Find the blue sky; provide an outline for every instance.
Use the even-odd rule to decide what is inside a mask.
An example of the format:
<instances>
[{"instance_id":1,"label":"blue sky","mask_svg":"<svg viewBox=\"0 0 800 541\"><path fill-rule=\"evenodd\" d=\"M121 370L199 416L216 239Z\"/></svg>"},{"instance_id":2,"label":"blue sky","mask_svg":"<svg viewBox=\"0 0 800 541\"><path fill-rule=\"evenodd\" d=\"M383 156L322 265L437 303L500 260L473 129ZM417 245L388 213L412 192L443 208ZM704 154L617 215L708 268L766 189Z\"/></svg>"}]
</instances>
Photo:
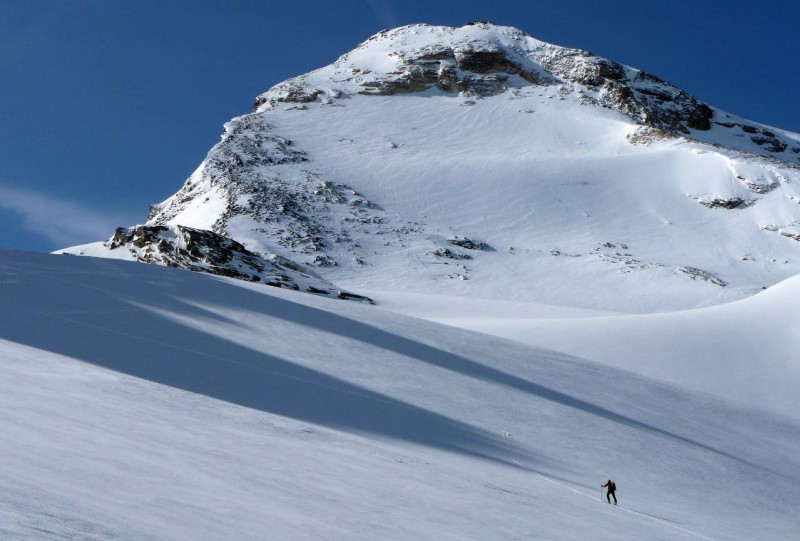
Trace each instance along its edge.
<instances>
[{"instance_id":1,"label":"blue sky","mask_svg":"<svg viewBox=\"0 0 800 541\"><path fill-rule=\"evenodd\" d=\"M396 0L234 1L124 0L70 1L5 0L0 3L0 248L46 251L111 236L114 227L144 222L149 204L159 202L175 192L217 141L224 121L249 111L254 97L280 81L327 64L380 29L418 22L458 26L472 20L487 20L520 28L544 41L579 48L652 72L714 105L758 122L800 132L800 72L797 58L800 53L800 3L793 0L761 2L731 0L597 1L436 1Z\"/></svg>"}]
</instances>

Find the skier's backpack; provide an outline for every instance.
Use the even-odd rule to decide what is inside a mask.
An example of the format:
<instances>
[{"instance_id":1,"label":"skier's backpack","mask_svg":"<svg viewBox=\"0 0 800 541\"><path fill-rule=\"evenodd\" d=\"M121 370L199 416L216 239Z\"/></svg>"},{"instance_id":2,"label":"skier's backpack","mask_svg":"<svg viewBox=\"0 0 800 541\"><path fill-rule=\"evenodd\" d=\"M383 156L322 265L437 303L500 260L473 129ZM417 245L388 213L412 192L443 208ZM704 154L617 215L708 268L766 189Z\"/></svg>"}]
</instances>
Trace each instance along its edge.
<instances>
[{"instance_id":1,"label":"skier's backpack","mask_svg":"<svg viewBox=\"0 0 800 541\"><path fill-rule=\"evenodd\" d=\"M616 489L616 484L612 481L609 482L609 487L608 487L610 491L614 492Z\"/></svg>"}]
</instances>

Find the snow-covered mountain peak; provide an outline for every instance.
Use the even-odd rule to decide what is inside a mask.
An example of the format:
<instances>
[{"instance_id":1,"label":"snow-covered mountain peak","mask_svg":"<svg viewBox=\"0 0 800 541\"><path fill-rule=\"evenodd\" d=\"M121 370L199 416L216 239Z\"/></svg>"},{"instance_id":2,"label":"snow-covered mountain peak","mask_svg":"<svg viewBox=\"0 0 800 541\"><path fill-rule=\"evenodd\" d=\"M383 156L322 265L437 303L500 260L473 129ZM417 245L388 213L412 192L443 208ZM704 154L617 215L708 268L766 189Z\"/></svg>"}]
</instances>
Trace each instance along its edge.
<instances>
[{"instance_id":1,"label":"snow-covered mountain peak","mask_svg":"<svg viewBox=\"0 0 800 541\"><path fill-rule=\"evenodd\" d=\"M228 121L221 140L175 195L150 209L147 227L182 226L233 239L258 257L280 256L336 285L356 292L386 290L539 302L599 309L640 312L698 307L739 299L800 272L800 136L733 116L652 75L584 51L547 44L515 28L477 22L458 28L416 24L378 33L327 66L276 85L256 99L256 111ZM107 244L67 251L115 257ZM486 248L477 250L458 244L458 238Z\"/></svg>"},{"instance_id":2,"label":"snow-covered mountain peak","mask_svg":"<svg viewBox=\"0 0 800 541\"><path fill-rule=\"evenodd\" d=\"M481 23L458 28L417 24L383 31L373 36L328 66L277 85L256 99L256 107L270 107L282 102L309 102L319 97L336 99L342 95L363 94L391 95L398 93L419 92L435 88L447 93L496 93L509 84L520 86L518 81L508 81L510 76L517 75L530 82L544 82L547 74L523 54L514 52L516 42L522 40L524 46L516 48L523 52L545 45L516 29Z\"/></svg>"},{"instance_id":3,"label":"snow-covered mountain peak","mask_svg":"<svg viewBox=\"0 0 800 541\"><path fill-rule=\"evenodd\" d=\"M661 137L684 136L701 141L718 143L721 135L725 146L800 164L800 142L792 135L750 123L714 108L688 93L651 74L580 50L545 43L516 28L477 21L458 28L417 24L379 32L328 66L280 83L255 99L254 111L261 112L285 103L309 103L317 101L331 105L340 98L355 95L391 95L409 93L431 93L463 98L483 98L503 93L525 95L539 87L552 87L560 98L613 109L629 117L639 124L658 130Z\"/></svg>"},{"instance_id":4,"label":"snow-covered mountain peak","mask_svg":"<svg viewBox=\"0 0 800 541\"><path fill-rule=\"evenodd\" d=\"M435 26L424 24L410 25L380 32L339 58L333 65L338 69L370 70L377 75L391 75L408 67L423 65L427 62L441 60L464 72L483 73L504 73L515 74L522 72L523 78L538 79L535 75L527 72L543 71L539 76L544 76L544 71L535 62L534 54L539 53L546 47L553 47L515 28L480 22L458 27Z\"/></svg>"}]
</instances>

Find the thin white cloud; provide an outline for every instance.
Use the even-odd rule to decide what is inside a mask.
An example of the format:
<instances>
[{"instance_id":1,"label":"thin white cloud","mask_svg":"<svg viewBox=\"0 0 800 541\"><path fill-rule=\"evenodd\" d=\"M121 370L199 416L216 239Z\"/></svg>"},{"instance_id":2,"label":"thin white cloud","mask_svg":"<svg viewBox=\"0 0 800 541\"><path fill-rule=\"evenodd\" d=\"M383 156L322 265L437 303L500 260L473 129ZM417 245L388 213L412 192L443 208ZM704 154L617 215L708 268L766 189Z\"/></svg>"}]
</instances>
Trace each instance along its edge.
<instances>
[{"instance_id":1,"label":"thin white cloud","mask_svg":"<svg viewBox=\"0 0 800 541\"><path fill-rule=\"evenodd\" d=\"M20 217L20 228L40 235L61 247L95 241L108 238L124 217L89 210L78 204L39 193L0 185L0 209L11 211Z\"/></svg>"},{"instance_id":2,"label":"thin white cloud","mask_svg":"<svg viewBox=\"0 0 800 541\"><path fill-rule=\"evenodd\" d=\"M376 17L385 28L393 28L399 26L398 20L395 14L393 4L390 0L367 0L367 2Z\"/></svg>"}]
</instances>

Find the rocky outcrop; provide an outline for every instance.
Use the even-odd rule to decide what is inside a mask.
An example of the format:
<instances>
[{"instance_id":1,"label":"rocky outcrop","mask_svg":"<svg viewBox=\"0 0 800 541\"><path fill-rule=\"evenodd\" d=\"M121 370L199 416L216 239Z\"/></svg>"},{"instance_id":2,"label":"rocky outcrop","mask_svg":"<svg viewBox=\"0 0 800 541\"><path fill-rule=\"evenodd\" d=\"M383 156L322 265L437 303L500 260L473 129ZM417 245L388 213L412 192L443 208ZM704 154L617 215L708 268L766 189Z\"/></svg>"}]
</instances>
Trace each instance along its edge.
<instances>
[{"instance_id":1,"label":"rocky outcrop","mask_svg":"<svg viewBox=\"0 0 800 541\"><path fill-rule=\"evenodd\" d=\"M284 88L282 93L272 97L278 103L309 103L315 101L323 92L319 90L309 89L302 85L297 84L295 85L288 85ZM262 105L267 102L267 98L263 95L256 98L253 105L253 111Z\"/></svg>"},{"instance_id":2,"label":"rocky outcrop","mask_svg":"<svg viewBox=\"0 0 800 541\"><path fill-rule=\"evenodd\" d=\"M780 138L772 131L747 124L732 122L720 122L714 124L737 131L739 130L748 136L752 142L759 146L763 146L765 150L774 153L783 153L789 146L788 142ZM800 148L796 149L791 149L795 152L800 153Z\"/></svg>"},{"instance_id":3,"label":"rocky outcrop","mask_svg":"<svg viewBox=\"0 0 800 541\"><path fill-rule=\"evenodd\" d=\"M644 125L663 130L669 133L690 134L692 130L708 131L715 113L713 109L687 93L652 75L591 54L582 50L559 47L541 42L517 29L497 26L483 21L468 25L486 31L486 39L459 39L453 36L459 29L416 25L379 33L360 45L354 52L383 47L396 64L392 71L378 72L363 69L350 63L351 52L343 56L332 66L330 80L334 89L346 92L349 84L358 94L382 96L426 91L432 89L469 96L486 97L505 92L510 86L535 85L570 85L579 89L589 102L619 110ZM278 85L256 99L255 108L287 102L310 102L325 94L325 90L315 87L312 77L302 76ZM394 41L401 41L406 31L413 33L441 33L441 42L420 47L403 47ZM502 43L495 37L499 33L510 42Z\"/></svg>"},{"instance_id":4,"label":"rocky outcrop","mask_svg":"<svg viewBox=\"0 0 800 541\"><path fill-rule=\"evenodd\" d=\"M471 255L461 252L454 251L447 248L439 248L434 251L430 254L438 258L441 258L457 260L470 260L473 258Z\"/></svg>"},{"instance_id":5,"label":"rocky outcrop","mask_svg":"<svg viewBox=\"0 0 800 541\"><path fill-rule=\"evenodd\" d=\"M708 208L721 208L729 210L744 208L753 204L752 200L741 197L734 197L730 198L715 198L708 200L700 200L699 203Z\"/></svg>"},{"instance_id":6,"label":"rocky outcrop","mask_svg":"<svg viewBox=\"0 0 800 541\"><path fill-rule=\"evenodd\" d=\"M791 239L795 241L800 241L800 223L796 221L786 226L767 225L762 227L763 230L777 233L784 237Z\"/></svg>"},{"instance_id":7,"label":"rocky outcrop","mask_svg":"<svg viewBox=\"0 0 800 541\"><path fill-rule=\"evenodd\" d=\"M509 77L515 75L532 84L546 84L546 80L542 79L536 72L527 69L511 59L505 50L475 50L467 48L444 47L422 51L417 55L407 55L399 54L402 66L388 77L381 77L363 82L360 94L392 95L399 93L421 92L435 87L444 92L451 93L460 93L467 96L487 97L501 93L508 88Z\"/></svg>"},{"instance_id":8,"label":"rocky outcrop","mask_svg":"<svg viewBox=\"0 0 800 541\"><path fill-rule=\"evenodd\" d=\"M339 290L329 282L315 275L303 266L286 258L274 255L265 258L248 250L239 242L210 231L180 226L162 226L140 225L128 228L119 228L104 244L110 251L121 250L128 251L134 260L146 263L174 267L260 283L270 286L306 292L329 297L372 303L369 298Z\"/></svg>"},{"instance_id":9,"label":"rocky outcrop","mask_svg":"<svg viewBox=\"0 0 800 541\"><path fill-rule=\"evenodd\" d=\"M454 236L446 239L448 243L463 248L471 250L490 251L495 251L487 242L479 241L462 236Z\"/></svg>"},{"instance_id":10,"label":"rocky outcrop","mask_svg":"<svg viewBox=\"0 0 800 541\"><path fill-rule=\"evenodd\" d=\"M619 110L643 125L662 130L669 134L688 135L693 130L708 131L711 127L711 120L714 116L713 109L693 96L652 75L579 50L559 48L553 53L542 58L543 66L552 74L562 80L581 87L582 94L589 102Z\"/></svg>"},{"instance_id":11,"label":"rocky outcrop","mask_svg":"<svg viewBox=\"0 0 800 541\"><path fill-rule=\"evenodd\" d=\"M354 234L367 225L372 233L398 235L396 228L386 225L382 209L345 184L331 182L319 174L290 165L301 165L307 161L305 152L296 148L293 142L277 135L261 115L248 115L229 122L222 140L209 153L203 165L176 194L151 212L148 225L167 225L187 209L202 206L213 191L221 201L214 212L217 217L210 230L227 235L230 220L245 216L264 238L270 239L271 248L294 258L296 253L304 255L305 262L318 267L333 267L343 263L330 257L325 250L334 246L345 250L353 261L363 257Z\"/></svg>"},{"instance_id":12,"label":"rocky outcrop","mask_svg":"<svg viewBox=\"0 0 800 541\"><path fill-rule=\"evenodd\" d=\"M273 132L273 127L259 115L249 115L234 119L226 124L222 139L207 156L199 174L192 175L178 192L162 204L151 207L148 217L148 224L159 225L166 224L199 198L207 198L210 192L223 187L227 189L231 184L236 185L235 178L271 166L302 163L308 161L305 152L294 148L294 142ZM217 232L222 232L222 223L211 229Z\"/></svg>"},{"instance_id":13,"label":"rocky outcrop","mask_svg":"<svg viewBox=\"0 0 800 541\"><path fill-rule=\"evenodd\" d=\"M685 266L678 268L678 272L683 274L694 280L706 281L720 287L725 287L728 285L725 281L711 273L694 267Z\"/></svg>"}]
</instances>

